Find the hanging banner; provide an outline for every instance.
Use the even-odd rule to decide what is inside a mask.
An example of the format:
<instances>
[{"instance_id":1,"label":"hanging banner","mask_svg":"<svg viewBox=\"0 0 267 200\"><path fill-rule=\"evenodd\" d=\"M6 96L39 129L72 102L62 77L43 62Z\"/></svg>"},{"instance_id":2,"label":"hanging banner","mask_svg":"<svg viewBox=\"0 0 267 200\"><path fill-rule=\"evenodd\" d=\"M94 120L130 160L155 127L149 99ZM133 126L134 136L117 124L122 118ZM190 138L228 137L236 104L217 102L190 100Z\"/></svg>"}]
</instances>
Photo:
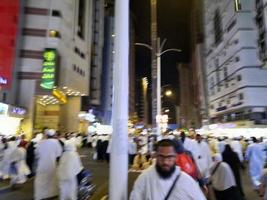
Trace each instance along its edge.
<instances>
[{"instance_id":1,"label":"hanging banner","mask_svg":"<svg viewBox=\"0 0 267 200\"><path fill-rule=\"evenodd\" d=\"M43 54L43 67L42 72L41 85L40 83L41 88L48 90L52 90L54 88L55 84L56 70L57 58L57 54L56 49L45 49L44 53Z\"/></svg>"},{"instance_id":2,"label":"hanging banner","mask_svg":"<svg viewBox=\"0 0 267 200\"><path fill-rule=\"evenodd\" d=\"M0 87L5 89L6 88L7 89L11 87L13 67L15 63L16 42L17 36L18 24L20 12L20 1L18 0L0 0L0 17L1 21L0 36Z\"/></svg>"}]
</instances>

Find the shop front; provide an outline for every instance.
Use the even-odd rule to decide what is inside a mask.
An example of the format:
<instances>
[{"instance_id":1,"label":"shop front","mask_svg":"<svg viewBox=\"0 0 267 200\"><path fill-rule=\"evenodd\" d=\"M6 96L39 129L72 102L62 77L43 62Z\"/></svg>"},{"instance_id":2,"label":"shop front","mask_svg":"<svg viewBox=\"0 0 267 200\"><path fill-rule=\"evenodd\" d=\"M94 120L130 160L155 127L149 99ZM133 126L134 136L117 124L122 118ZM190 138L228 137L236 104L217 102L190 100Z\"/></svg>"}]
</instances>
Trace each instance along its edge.
<instances>
[{"instance_id":1,"label":"shop front","mask_svg":"<svg viewBox=\"0 0 267 200\"><path fill-rule=\"evenodd\" d=\"M26 109L19 107L11 105L9 105L4 103L0 103L0 135L9 136L15 135L20 133L21 131L22 133L21 127L21 123L24 118L25 118L26 110Z\"/></svg>"}]
</instances>

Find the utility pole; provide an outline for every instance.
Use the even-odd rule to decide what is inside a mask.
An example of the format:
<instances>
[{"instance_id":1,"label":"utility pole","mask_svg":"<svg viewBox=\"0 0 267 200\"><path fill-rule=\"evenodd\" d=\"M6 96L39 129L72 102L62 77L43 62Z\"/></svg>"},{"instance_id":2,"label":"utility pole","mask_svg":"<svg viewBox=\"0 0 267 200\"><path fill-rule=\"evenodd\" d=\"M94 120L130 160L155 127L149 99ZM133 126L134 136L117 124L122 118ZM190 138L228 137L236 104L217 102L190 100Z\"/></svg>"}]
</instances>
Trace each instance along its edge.
<instances>
[{"instance_id":1,"label":"utility pole","mask_svg":"<svg viewBox=\"0 0 267 200\"><path fill-rule=\"evenodd\" d=\"M157 133L159 134L157 122L156 124L156 117L158 113L157 108L158 103L157 98L157 0L151 0L151 44L151 64L152 62L151 69L151 74L152 94L152 128L157 127Z\"/></svg>"},{"instance_id":2,"label":"utility pole","mask_svg":"<svg viewBox=\"0 0 267 200\"><path fill-rule=\"evenodd\" d=\"M109 191L109 200L123 200L127 199L128 181L128 104L129 68L129 0L116 0L115 5L115 50L114 57L113 80L113 97L112 120L113 131L111 141L111 151L110 168Z\"/></svg>"}]
</instances>

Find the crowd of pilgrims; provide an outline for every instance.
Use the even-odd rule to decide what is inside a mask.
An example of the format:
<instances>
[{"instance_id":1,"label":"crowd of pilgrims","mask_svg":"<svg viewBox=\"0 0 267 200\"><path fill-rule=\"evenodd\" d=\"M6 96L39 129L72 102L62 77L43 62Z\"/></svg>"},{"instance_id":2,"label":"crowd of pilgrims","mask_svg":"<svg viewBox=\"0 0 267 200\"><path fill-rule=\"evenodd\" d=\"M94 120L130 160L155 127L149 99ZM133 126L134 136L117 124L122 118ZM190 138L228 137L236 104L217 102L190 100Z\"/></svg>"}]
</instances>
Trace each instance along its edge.
<instances>
[{"instance_id":1,"label":"crowd of pilgrims","mask_svg":"<svg viewBox=\"0 0 267 200\"><path fill-rule=\"evenodd\" d=\"M208 188L212 188L215 196L217 200L225 200L227 199L242 200L246 199L242 184L242 180L241 171L245 171L247 166L251 181L251 185L257 193L261 199L267 200L267 170L265 169L267 158L267 143L266 138L256 138L254 137L246 139L242 136L236 138L218 137L219 138L203 136L193 133L187 135L182 130L179 135L175 135L171 134L163 136L159 138L151 136L149 137L142 135L138 137L129 137L129 161L131 165L131 170L134 171L143 170L156 163L155 148L158 140L165 139L172 139L176 144L176 165L198 182L200 187L207 198L210 199L210 193Z\"/></svg>"},{"instance_id":2,"label":"crowd of pilgrims","mask_svg":"<svg viewBox=\"0 0 267 200\"><path fill-rule=\"evenodd\" d=\"M17 189L30 178L34 177L34 199L38 200L51 198L59 196L61 200L76 200L78 195L78 176L83 172L84 168L81 162L77 149L83 145L83 138L81 135L73 133L67 133L63 135L52 129L46 129L41 133L37 133L33 139L29 141L25 139L25 135L8 137L1 136L0 143L0 180L10 180L10 185L12 189Z\"/></svg>"},{"instance_id":3,"label":"crowd of pilgrims","mask_svg":"<svg viewBox=\"0 0 267 200\"><path fill-rule=\"evenodd\" d=\"M155 152L155 148L158 141L162 139L170 139L174 141L176 145L176 165L198 182L201 189L208 199L210 195L208 188L212 188L217 200L225 200L229 196L236 196L236 200L245 200L245 194L242 185L242 180L241 171L248 167L249 175L251 179L251 184L262 200L267 200L267 170L265 169L267 154L267 142L262 138L254 138L246 139L241 136L237 138L218 137L220 138L202 136L195 133L188 135L182 131L178 135L168 134L160 136L145 134L137 136L130 135L128 143L129 163L130 171L141 171L154 164L156 159ZM0 141L0 179L10 179L10 183L12 187L25 183L27 179L34 176L34 199L39 200L52 197L59 195L61 200L73 199L77 199L77 175L83 168L81 161L77 152L77 148L84 146L92 148L94 152L93 159L97 161L109 161L110 143L110 135L91 135L84 137L78 134L72 133L61 134L51 129L46 129L42 133L38 133L32 140L27 141L24 136L6 138L3 135Z\"/></svg>"}]
</instances>

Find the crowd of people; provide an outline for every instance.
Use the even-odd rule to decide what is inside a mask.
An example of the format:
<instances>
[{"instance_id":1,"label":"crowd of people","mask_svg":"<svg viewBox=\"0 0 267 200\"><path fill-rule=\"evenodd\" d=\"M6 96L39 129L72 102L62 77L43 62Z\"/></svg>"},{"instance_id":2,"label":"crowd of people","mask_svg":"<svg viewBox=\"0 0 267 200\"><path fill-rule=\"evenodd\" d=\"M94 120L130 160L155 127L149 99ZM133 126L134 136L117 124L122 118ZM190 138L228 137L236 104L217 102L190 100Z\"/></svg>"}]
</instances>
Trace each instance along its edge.
<instances>
[{"instance_id":1,"label":"crowd of people","mask_svg":"<svg viewBox=\"0 0 267 200\"><path fill-rule=\"evenodd\" d=\"M204 194L204 198L211 199L211 189L217 200L245 200L246 198L243 188L241 174L241 170L248 166L249 175L251 179L251 184L261 199L267 199L267 171L263 168L266 164L267 152L267 142L262 138L258 138L253 137L247 140L243 137L233 138L221 137L219 138L203 136L195 133L187 135L182 130L179 135L166 135L160 138L143 135L129 139L129 161L133 160L132 169L137 170L144 170L136 182L131 197L132 200L146 199L154 199L155 195L162 197L168 195L168 189L171 188L171 182L174 182L176 176L179 170L188 175L198 183L200 191ZM173 189L171 199L181 199L185 200L194 199L202 199L197 188L193 189L187 192L185 188L185 194L180 194L180 191ZM163 140L164 146L172 147L175 151L175 156L171 157L162 155L161 150L165 148L159 148ZM153 180L149 178L153 174L154 178ZM167 152L172 155L172 151ZM169 170L166 169L169 164ZM179 183L175 186L178 188ZM131 151L135 148L135 152ZM181 186L179 190L183 190ZM131 154L136 154L135 157ZM194 195L191 197L192 192Z\"/></svg>"},{"instance_id":2,"label":"crowd of people","mask_svg":"<svg viewBox=\"0 0 267 200\"><path fill-rule=\"evenodd\" d=\"M193 200L211 199L211 190L217 200L245 200L246 196L243 188L241 172L247 167L253 188L263 200L267 200L267 169L265 169L267 154L267 142L262 138L257 138L253 137L247 140L243 137L233 138L222 137L218 138L198 135L195 132L188 134L182 131L178 134L166 134L162 136L158 136L150 134L129 135L128 151L129 155L129 170L141 172L141 174L136 181L130 196L130 200L153 199L170 199ZM93 149L93 160L109 162L110 135L89 135L87 138L75 133L67 133L63 135L51 129L46 129L41 133L36 134L34 138L29 141L25 140L25 136L7 138L3 136L0 141L0 178L5 179L10 179L11 186L15 188L19 185L25 183L28 178L34 177L34 199L39 200L59 196L61 200L72 200L77 199L78 191L77 175L84 169L76 149L85 145Z\"/></svg>"},{"instance_id":3,"label":"crowd of people","mask_svg":"<svg viewBox=\"0 0 267 200\"><path fill-rule=\"evenodd\" d=\"M52 129L45 129L43 133L39 133L30 141L25 140L25 136L13 137L8 138L2 137L0 141L0 179L10 179L11 188L16 189L21 184L25 183L28 178L34 177L34 200L40 200L59 196L61 200L76 200L78 196L78 181L77 177L84 169L78 153L77 153L76 148L81 146L83 141L81 136L74 133L68 133L63 136L54 130Z\"/></svg>"}]
</instances>

